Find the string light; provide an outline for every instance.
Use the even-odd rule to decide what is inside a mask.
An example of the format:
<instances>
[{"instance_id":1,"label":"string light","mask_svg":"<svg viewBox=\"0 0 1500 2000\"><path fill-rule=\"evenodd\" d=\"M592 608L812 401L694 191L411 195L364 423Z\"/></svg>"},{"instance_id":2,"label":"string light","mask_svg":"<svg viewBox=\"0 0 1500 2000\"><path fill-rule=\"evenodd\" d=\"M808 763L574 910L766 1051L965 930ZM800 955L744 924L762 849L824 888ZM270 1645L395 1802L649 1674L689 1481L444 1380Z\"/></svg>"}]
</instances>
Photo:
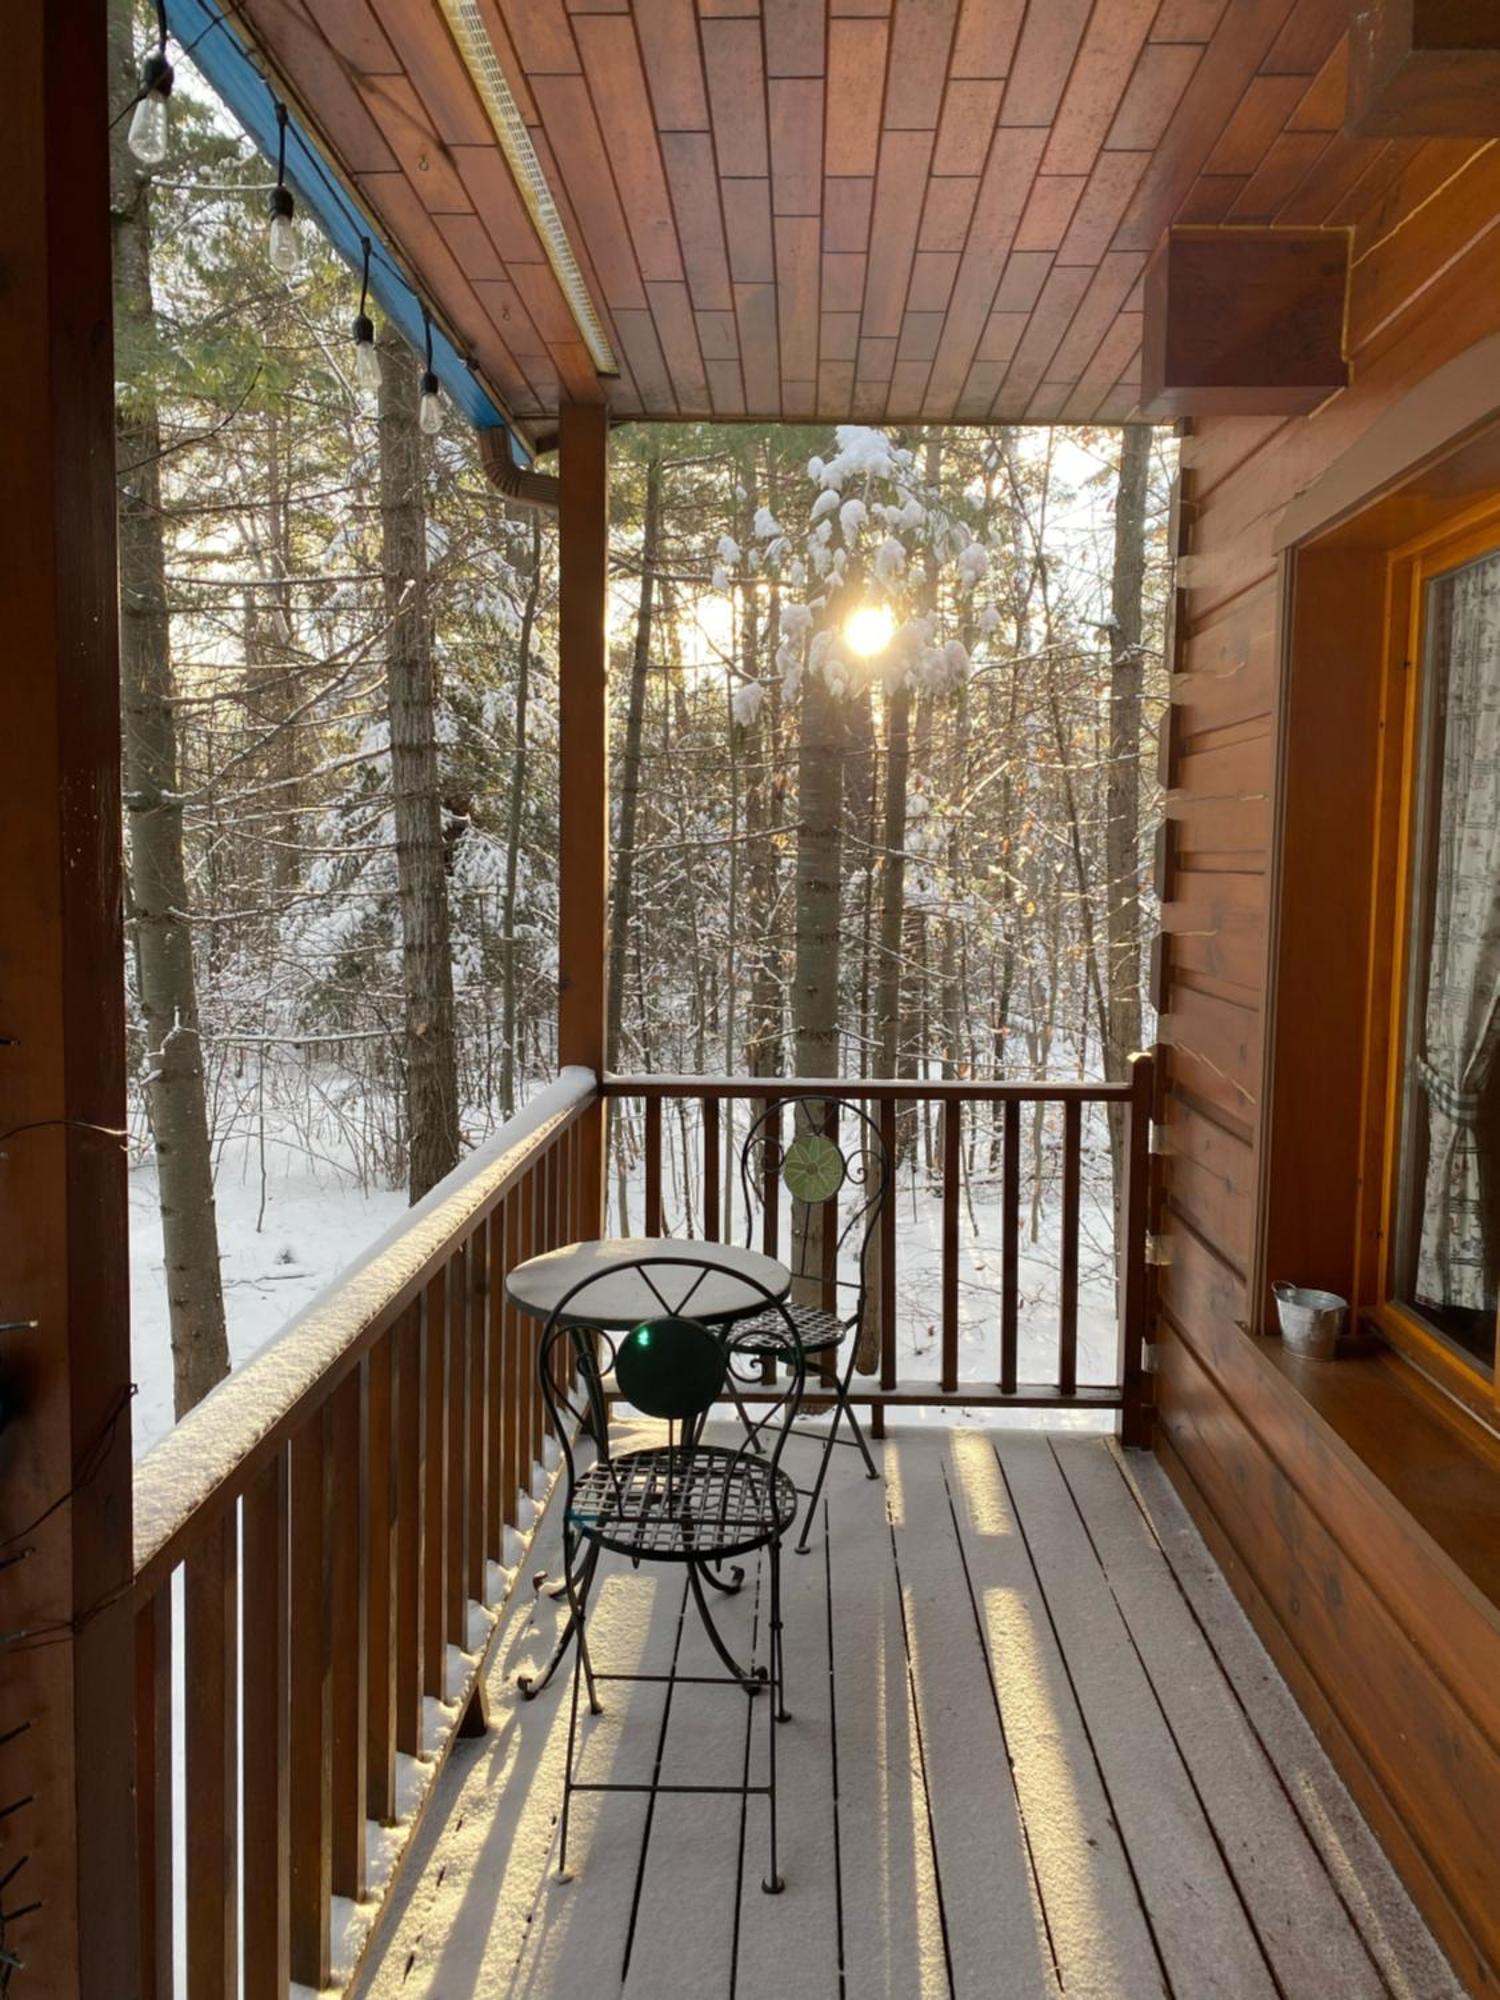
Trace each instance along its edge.
<instances>
[{"instance_id":1,"label":"string light","mask_svg":"<svg viewBox=\"0 0 1500 2000\"><path fill-rule=\"evenodd\" d=\"M155 166L162 162L168 150L168 104L174 81L173 67L166 56L167 29L164 0L157 0L158 46L144 59L140 72L138 98L128 131L127 142L132 153L144 166Z\"/></svg>"},{"instance_id":2,"label":"string light","mask_svg":"<svg viewBox=\"0 0 1500 2000\"><path fill-rule=\"evenodd\" d=\"M422 432L429 436L436 436L442 428L442 410L438 379L433 369L432 327L429 312L423 306L423 319L425 346L425 366L420 385L419 426Z\"/></svg>"},{"instance_id":3,"label":"string light","mask_svg":"<svg viewBox=\"0 0 1500 2000\"><path fill-rule=\"evenodd\" d=\"M295 206L292 193L285 183L285 164L287 121L286 106L278 101L276 107L278 136L277 180L270 197L269 259L273 267L284 276L295 275L298 263L298 253L293 221Z\"/></svg>"},{"instance_id":4,"label":"string light","mask_svg":"<svg viewBox=\"0 0 1500 2000\"><path fill-rule=\"evenodd\" d=\"M375 329L367 311L370 264L372 246L369 236L361 238L363 254L362 279L359 310L352 324L352 336L355 347L355 375L358 386L372 396L379 394L382 378L381 360L375 344Z\"/></svg>"}]
</instances>

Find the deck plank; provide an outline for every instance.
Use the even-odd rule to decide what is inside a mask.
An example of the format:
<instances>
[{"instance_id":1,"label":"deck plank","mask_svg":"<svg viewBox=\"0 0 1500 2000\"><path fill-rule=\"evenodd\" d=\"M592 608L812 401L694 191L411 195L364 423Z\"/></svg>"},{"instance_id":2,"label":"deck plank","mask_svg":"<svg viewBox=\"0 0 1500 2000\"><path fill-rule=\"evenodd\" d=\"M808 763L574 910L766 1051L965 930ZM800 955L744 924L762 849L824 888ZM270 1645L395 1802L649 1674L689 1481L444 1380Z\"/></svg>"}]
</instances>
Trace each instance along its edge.
<instances>
[{"instance_id":1,"label":"deck plank","mask_svg":"<svg viewBox=\"0 0 1500 2000\"><path fill-rule=\"evenodd\" d=\"M1219 1851L1214 1834L1093 1551L1046 1436L996 1433L996 1450L1057 1636L1070 1664L1081 1710L1174 1992L1200 2000L1277 2000L1271 1972Z\"/></svg>"},{"instance_id":2,"label":"deck plank","mask_svg":"<svg viewBox=\"0 0 1500 2000\"><path fill-rule=\"evenodd\" d=\"M997 1461L990 1433L973 1430L952 1433L945 1442L948 1477L970 1581L979 1605L992 1676L999 1695L1018 1798L1056 1959L1069 2000L1118 2000L1119 1995L1148 1996L1165 1991L1161 1964L1057 1639Z\"/></svg>"}]
</instances>

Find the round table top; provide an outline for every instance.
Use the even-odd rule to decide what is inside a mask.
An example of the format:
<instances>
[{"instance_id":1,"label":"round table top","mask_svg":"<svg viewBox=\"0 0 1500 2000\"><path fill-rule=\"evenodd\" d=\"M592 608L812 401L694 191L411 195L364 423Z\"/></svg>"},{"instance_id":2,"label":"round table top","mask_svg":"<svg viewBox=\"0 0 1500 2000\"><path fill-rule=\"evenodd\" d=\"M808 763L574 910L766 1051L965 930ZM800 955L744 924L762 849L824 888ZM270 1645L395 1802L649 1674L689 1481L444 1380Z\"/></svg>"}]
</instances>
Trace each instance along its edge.
<instances>
[{"instance_id":1,"label":"round table top","mask_svg":"<svg viewBox=\"0 0 1500 2000\"><path fill-rule=\"evenodd\" d=\"M545 1320L575 1286L592 1279L567 1312L569 1321L609 1331L624 1331L676 1309L700 1321L725 1322L751 1314L786 1296L792 1283L788 1269L775 1259L745 1247L674 1239L600 1239L576 1244L532 1258L509 1272L505 1288L514 1305L528 1314ZM689 1260L677 1268L663 1266L650 1273L656 1290L639 1269L623 1268L648 1258ZM716 1268L703 1274L692 1266L708 1263Z\"/></svg>"}]
</instances>

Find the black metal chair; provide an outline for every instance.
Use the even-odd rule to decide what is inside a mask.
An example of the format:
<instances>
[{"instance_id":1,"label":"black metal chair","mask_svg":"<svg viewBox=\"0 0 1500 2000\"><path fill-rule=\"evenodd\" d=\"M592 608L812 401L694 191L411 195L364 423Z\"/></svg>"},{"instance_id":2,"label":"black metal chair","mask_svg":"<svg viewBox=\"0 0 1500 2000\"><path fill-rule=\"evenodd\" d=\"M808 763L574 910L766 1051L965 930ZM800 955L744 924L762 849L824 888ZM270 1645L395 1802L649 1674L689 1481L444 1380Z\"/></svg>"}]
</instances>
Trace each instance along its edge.
<instances>
[{"instance_id":1,"label":"black metal chair","mask_svg":"<svg viewBox=\"0 0 1500 2000\"><path fill-rule=\"evenodd\" d=\"M821 1441L823 1449L796 1548L804 1553L835 1445L858 1447L871 1480L880 1476L848 1393L867 1305L867 1280L871 1244L892 1186L892 1164L876 1120L858 1103L831 1096L809 1096L772 1102L752 1123L740 1154L740 1171L747 1215L747 1247L754 1243L759 1216L763 1232L765 1207L783 1186L791 1199L792 1294L787 1306L805 1361L818 1369L823 1379L819 1390L832 1398L833 1414L828 1430L794 1432ZM784 1113L792 1107L795 1134L783 1150ZM848 1356L839 1367L833 1357L847 1340ZM852 1293L852 1307L844 1311L839 1296ZM850 1435L839 1436L845 1422Z\"/></svg>"},{"instance_id":2,"label":"black metal chair","mask_svg":"<svg viewBox=\"0 0 1500 2000\"><path fill-rule=\"evenodd\" d=\"M771 1870L762 1885L769 1894L782 1890L776 1853L776 1726L786 1720L779 1547L795 1521L799 1495L779 1461L802 1391L806 1364L791 1316L766 1288L704 1256L655 1254L581 1280L556 1306L544 1327L539 1350L540 1384L562 1448L565 1472L563 1574L575 1649L558 1870L566 1878L570 1807L574 1791L704 1792L769 1798ZM582 1783L574 1778L580 1687L586 1688L591 1713L601 1712L597 1685L611 1681L673 1681L680 1676L596 1670L589 1649L586 1611L602 1550L642 1562L682 1565L708 1637L727 1673L691 1679L771 1695L767 1783L751 1785L748 1756L736 1785L676 1787L653 1775L649 1784ZM763 1549L769 1553L768 1666L737 1661L709 1607L704 1583L732 1595L745 1579L740 1559ZM703 1442L704 1421L714 1403L732 1397L735 1384L762 1380L768 1362L786 1370L779 1425L774 1410L737 1449ZM589 1294L628 1272L638 1273L661 1308L659 1315L620 1335L590 1325ZM740 1320L710 1325L692 1317L693 1297L708 1274L729 1275L760 1298ZM642 1414L667 1423L667 1443L614 1454L610 1441L608 1377L614 1393ZM770 1452L759 1443L762 1433L775 1429Z\"/></svg>"}]
</instances>

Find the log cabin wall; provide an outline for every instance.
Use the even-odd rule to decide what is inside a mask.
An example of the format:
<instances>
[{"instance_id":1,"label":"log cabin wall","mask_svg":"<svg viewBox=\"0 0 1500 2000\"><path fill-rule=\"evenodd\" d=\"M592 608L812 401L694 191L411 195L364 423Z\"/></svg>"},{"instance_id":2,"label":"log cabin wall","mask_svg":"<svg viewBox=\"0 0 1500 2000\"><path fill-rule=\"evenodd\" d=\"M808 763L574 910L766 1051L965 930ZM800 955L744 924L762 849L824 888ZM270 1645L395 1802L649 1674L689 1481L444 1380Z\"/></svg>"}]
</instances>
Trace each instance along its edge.
<instances>
[{"instance_id":1,"label":"log cabin wall","mask_svg":"<svg viewBox=\"0 0 1500 2000\"><path fill-rule=\"evenodd\" d=\"M1156 1446L1272 1651L1472 1991L1493 1992L1500 1961L1500 1627L1484 1553L1465 1563L1440 1529L1494 1503L1496 1460L1482 1435L1448 1477L1443 1455L1457 1428L1418 1383L1387 1419L1356 1408L1361 1377L1325 1367L1316 1387L1263 1338L1266 1277L1264 1250L1267 1216L1277 1200L1354 1202L1360 1148L1356 1109L1331 1086L1321 1186L1297 1186L1295 1162L1267 1144L1270 1034L1302 1051L1304 1076L1316 1086L1319 1044L1361 1031L1361 996L1369 981L1368 910L1355 901L1325 911L1326 929L1293 981L1278 933L1278 827L1299 807L1298 838L1318 842L1320 818L1368 805L1377 705L1329 699L1323 723L1348 735L1347 787L1322 800L1297 795L1299 746L1282 727L1298 556L1285 547L1288 510L1437 371L1500 329L1500 145L1462 138L1380 145L1347 138L1323 177L1321 221L1352 228L1346 343L1353 381L1309 416L1201 418L1185 441L1177 539L1182 561L1173 641L1173 697L1162 739L1169 814L1159 855L1164 937L1156 975L1162 1027ZM1365 569L1329 558L1297 599L1298 643L1368 657L1372 690L1381 672L1381 604ZM1425 1451L1432 1506L1427 1513L1381 1473L1382 1451L1391 1465ZM1427 448L1416 417L1411 463ZM1350 1436L1361 1420L1371 1429L1366 1449ZM1488 390L1500 411L1500 362ZM1355 1414L1337 1422L1340 1396Z\"/></svg>"}]
</instances>

